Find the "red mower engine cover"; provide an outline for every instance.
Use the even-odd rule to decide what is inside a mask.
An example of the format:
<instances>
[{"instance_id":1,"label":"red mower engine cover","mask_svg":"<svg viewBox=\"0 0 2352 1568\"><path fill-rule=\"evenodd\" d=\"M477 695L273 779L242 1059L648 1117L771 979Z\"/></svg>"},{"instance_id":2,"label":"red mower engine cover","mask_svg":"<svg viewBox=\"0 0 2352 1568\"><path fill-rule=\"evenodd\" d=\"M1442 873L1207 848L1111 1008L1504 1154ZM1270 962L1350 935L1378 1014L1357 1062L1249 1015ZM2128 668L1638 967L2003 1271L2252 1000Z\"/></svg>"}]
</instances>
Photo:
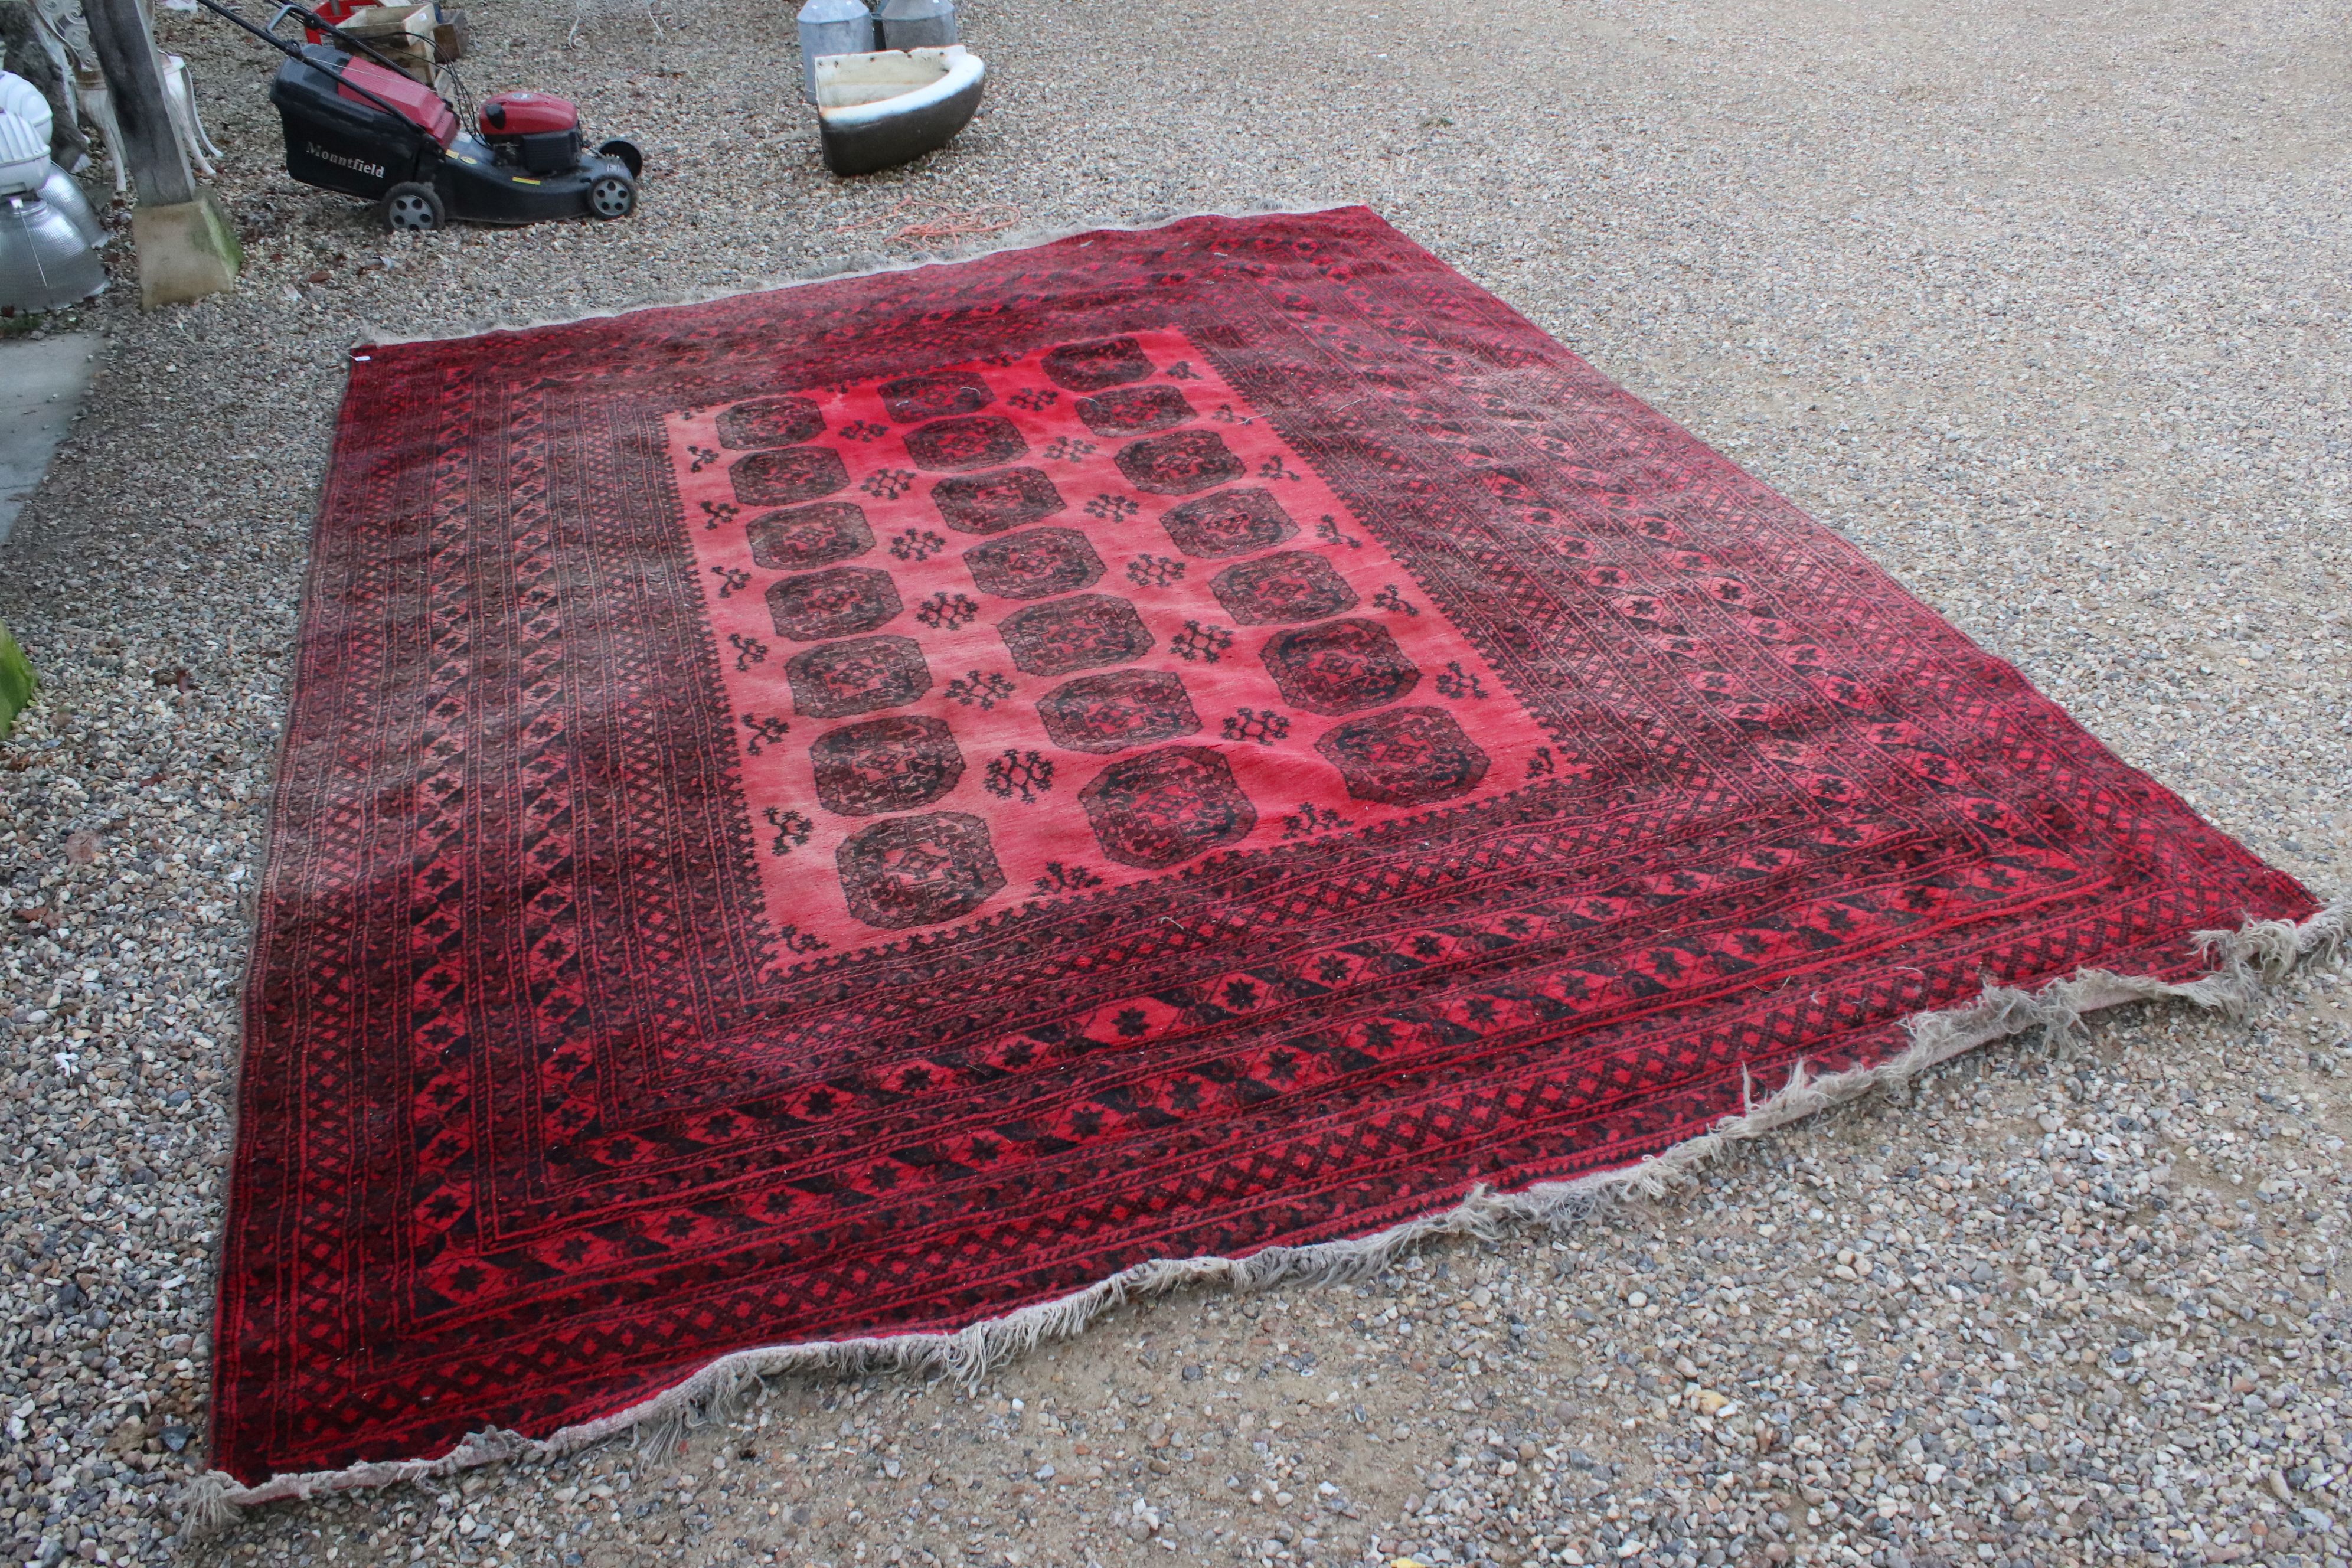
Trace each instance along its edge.
<instances>
[{"instance_id":1,"label":"red mower engine cover","mask_svg":"<svg viewBox=\"0 0 2352 1568\"><path fill-rule=\"evenodd\" d=\"M582 141L576 106L567 100L536 91L517 91L493 95L482 101L479 112L479 134L501 160L515 163L536 174L560 174L576 167L580 161Z\"/></svg>"}]
</instances>

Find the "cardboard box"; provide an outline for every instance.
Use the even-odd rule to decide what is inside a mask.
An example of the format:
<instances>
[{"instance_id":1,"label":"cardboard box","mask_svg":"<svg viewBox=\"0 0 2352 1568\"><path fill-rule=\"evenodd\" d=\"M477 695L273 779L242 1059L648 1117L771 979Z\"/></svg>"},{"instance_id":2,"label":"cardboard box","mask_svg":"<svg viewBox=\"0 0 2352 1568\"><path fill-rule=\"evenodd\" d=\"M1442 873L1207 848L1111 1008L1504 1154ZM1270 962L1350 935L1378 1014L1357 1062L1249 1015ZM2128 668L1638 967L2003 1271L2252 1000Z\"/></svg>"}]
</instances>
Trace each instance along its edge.
<instances>
[{"instance_id":1,"label":"cardboard box","mask_svg":"<svg viewBox=\"0 0 2352 1568\"><path fill-rule=\"evenodd\" d=\"M358 10L339 25L343 31L363 40L386 56L408 74L429 85L434 81L436 49L435 35L436 7L428 4L404 5L370 5Z\"/></svg>"}]
</instances>

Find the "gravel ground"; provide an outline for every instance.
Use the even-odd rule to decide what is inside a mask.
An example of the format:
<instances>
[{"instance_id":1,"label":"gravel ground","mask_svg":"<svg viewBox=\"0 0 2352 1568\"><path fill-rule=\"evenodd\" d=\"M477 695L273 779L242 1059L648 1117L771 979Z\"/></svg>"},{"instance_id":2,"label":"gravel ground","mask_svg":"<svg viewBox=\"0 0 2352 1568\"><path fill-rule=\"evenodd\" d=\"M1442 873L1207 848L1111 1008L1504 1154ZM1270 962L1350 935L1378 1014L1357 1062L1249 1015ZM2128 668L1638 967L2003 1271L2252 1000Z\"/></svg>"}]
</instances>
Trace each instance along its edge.
<instances>
[{"instance_id":1,"label":"gravel ground","mask_svg":"<svg viewBox=\"0 0 2352 1568\"><path fill-rule=\"evenodd\" d=\"M163 37L193 61L252 265L235 296L147 318L119 294L89 313L112 350L75 434L0 562L0 605L49 683L0 756L1 1559L162 1563L177 1481L202 1460L209 1291L246 918L306 541L347 342L542 319L908 256L899 202L1008 203L1045 229L1205 206L1366 201L1851 538L2223 826L2326 893L2352 872L2352 665L2347 665L2347 41L2320 3L1854 9L1814 0L1489 5L1456 11L973 0L966 31L993 66L990 107L954 148L918 169L845 187L824 176L791 89L783 15L681 5L656 44L611 0L567 51L568 5L477 4L475 88L535 85L577 97L593 132L639 138L655 169L637 220L390 241L351 208L278 175L263 57L218 23L165 14ZM1554 1236L1438 1250L1372 1284L1137 1306L977 1392L899 1382L781 1385L746 1418L655 1456L623 1447L437 1487L271 1510L194 1556L199 1563L2338 1563L2352 1385L2352 1307L2345 1299L2352 978L2316 971L2246 1024L2130 1009L2057 1059L2015 1047L1757 1148L1675 1205Z\"/></svg>"}]
</instances>

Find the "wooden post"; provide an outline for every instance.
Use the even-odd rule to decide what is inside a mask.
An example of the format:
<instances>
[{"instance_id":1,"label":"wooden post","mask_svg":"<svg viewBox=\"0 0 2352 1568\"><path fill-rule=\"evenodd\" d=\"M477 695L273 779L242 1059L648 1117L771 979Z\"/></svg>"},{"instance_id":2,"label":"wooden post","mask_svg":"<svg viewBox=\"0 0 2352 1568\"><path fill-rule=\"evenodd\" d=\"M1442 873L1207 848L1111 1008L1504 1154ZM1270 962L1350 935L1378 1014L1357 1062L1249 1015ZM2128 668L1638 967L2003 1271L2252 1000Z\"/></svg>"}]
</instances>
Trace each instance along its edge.
<instances>
[{"instance_id":1,"label":"wooden post","mask_svg":"<svg viewBox=\"0 0 2352 1568\"><path fill-rule=\"evenodd\" d=\"M85 16L124 144L110 150L129 174L136 194L133 232L140 267L142 303L148 307L190 300L231 288L243 258L233 226L210 191L196 184L170 115L156 47L139 0L84 0Z\"/></svg>"},{"instance_id":2,"label":"wooden post","mask_svg":"<svg viewBox=\"0 0 2352 1568\"><path fill-rule=\"evenodd\" d=\"M125 145L110 150L126 165L141 206L166 206L194 201L197 194L188 161L172 123L156 52L145 17L135 0L84 0L85 16Z\"/></svg>"}]
</instances>

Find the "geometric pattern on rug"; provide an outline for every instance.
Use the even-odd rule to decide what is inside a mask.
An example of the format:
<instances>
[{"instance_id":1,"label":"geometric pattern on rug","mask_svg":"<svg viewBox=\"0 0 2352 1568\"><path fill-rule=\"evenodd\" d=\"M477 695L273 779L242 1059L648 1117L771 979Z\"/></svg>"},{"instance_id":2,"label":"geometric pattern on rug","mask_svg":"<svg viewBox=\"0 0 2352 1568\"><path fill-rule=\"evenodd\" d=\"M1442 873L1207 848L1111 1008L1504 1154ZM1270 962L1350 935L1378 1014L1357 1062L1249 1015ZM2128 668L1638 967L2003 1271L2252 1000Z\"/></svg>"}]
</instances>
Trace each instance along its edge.
<instances>
[{"instance_id":1,"label":"geometric pattern on rug","mask_svg":"<svg viewBox=\"0 0 2352 1568\"><path fill-rule=\"evenodd\" d=\"M1063 348L707 409L669 421L669 449L709 605L728 705L740 718L738 766L780 959L888 942L911 926L933 934L1037 898L1171 877L1212 850L1270 848L1507 794L1532 777L1589 776L1592 762L1559 748L1375 534L1340 526L1343 502L1181 333L1146 331L1109 340L1098 364L1056 365ZM889 440L890 420L928 416L909 439ZM971 447L940 451L940 429Z\"/></svg>"},{"instance_id":2,"label":"geometric pattern on rug","mask_svg":"<svg viewBox=\"0 0 2352 1568\"><path fill-rule=\"evenodd\" d=\"M1620 1166L1698 1133L1795 1065L1866 1066L1902 1048L1906 1016L2092 966L2181 980L2200 972L2188 934L2317 908L1825 530L1364 210L1102 232L966 262L355 356L318 530L251 977L218 1324L213 1463L239 1479L438 1453L485 1425L540 1435L625 1408L736 1349L970 1325L1140 1263L1351 1237L1452 1205L1478 1183L1510 1188Z\"/></svg>"}]
</instances>

